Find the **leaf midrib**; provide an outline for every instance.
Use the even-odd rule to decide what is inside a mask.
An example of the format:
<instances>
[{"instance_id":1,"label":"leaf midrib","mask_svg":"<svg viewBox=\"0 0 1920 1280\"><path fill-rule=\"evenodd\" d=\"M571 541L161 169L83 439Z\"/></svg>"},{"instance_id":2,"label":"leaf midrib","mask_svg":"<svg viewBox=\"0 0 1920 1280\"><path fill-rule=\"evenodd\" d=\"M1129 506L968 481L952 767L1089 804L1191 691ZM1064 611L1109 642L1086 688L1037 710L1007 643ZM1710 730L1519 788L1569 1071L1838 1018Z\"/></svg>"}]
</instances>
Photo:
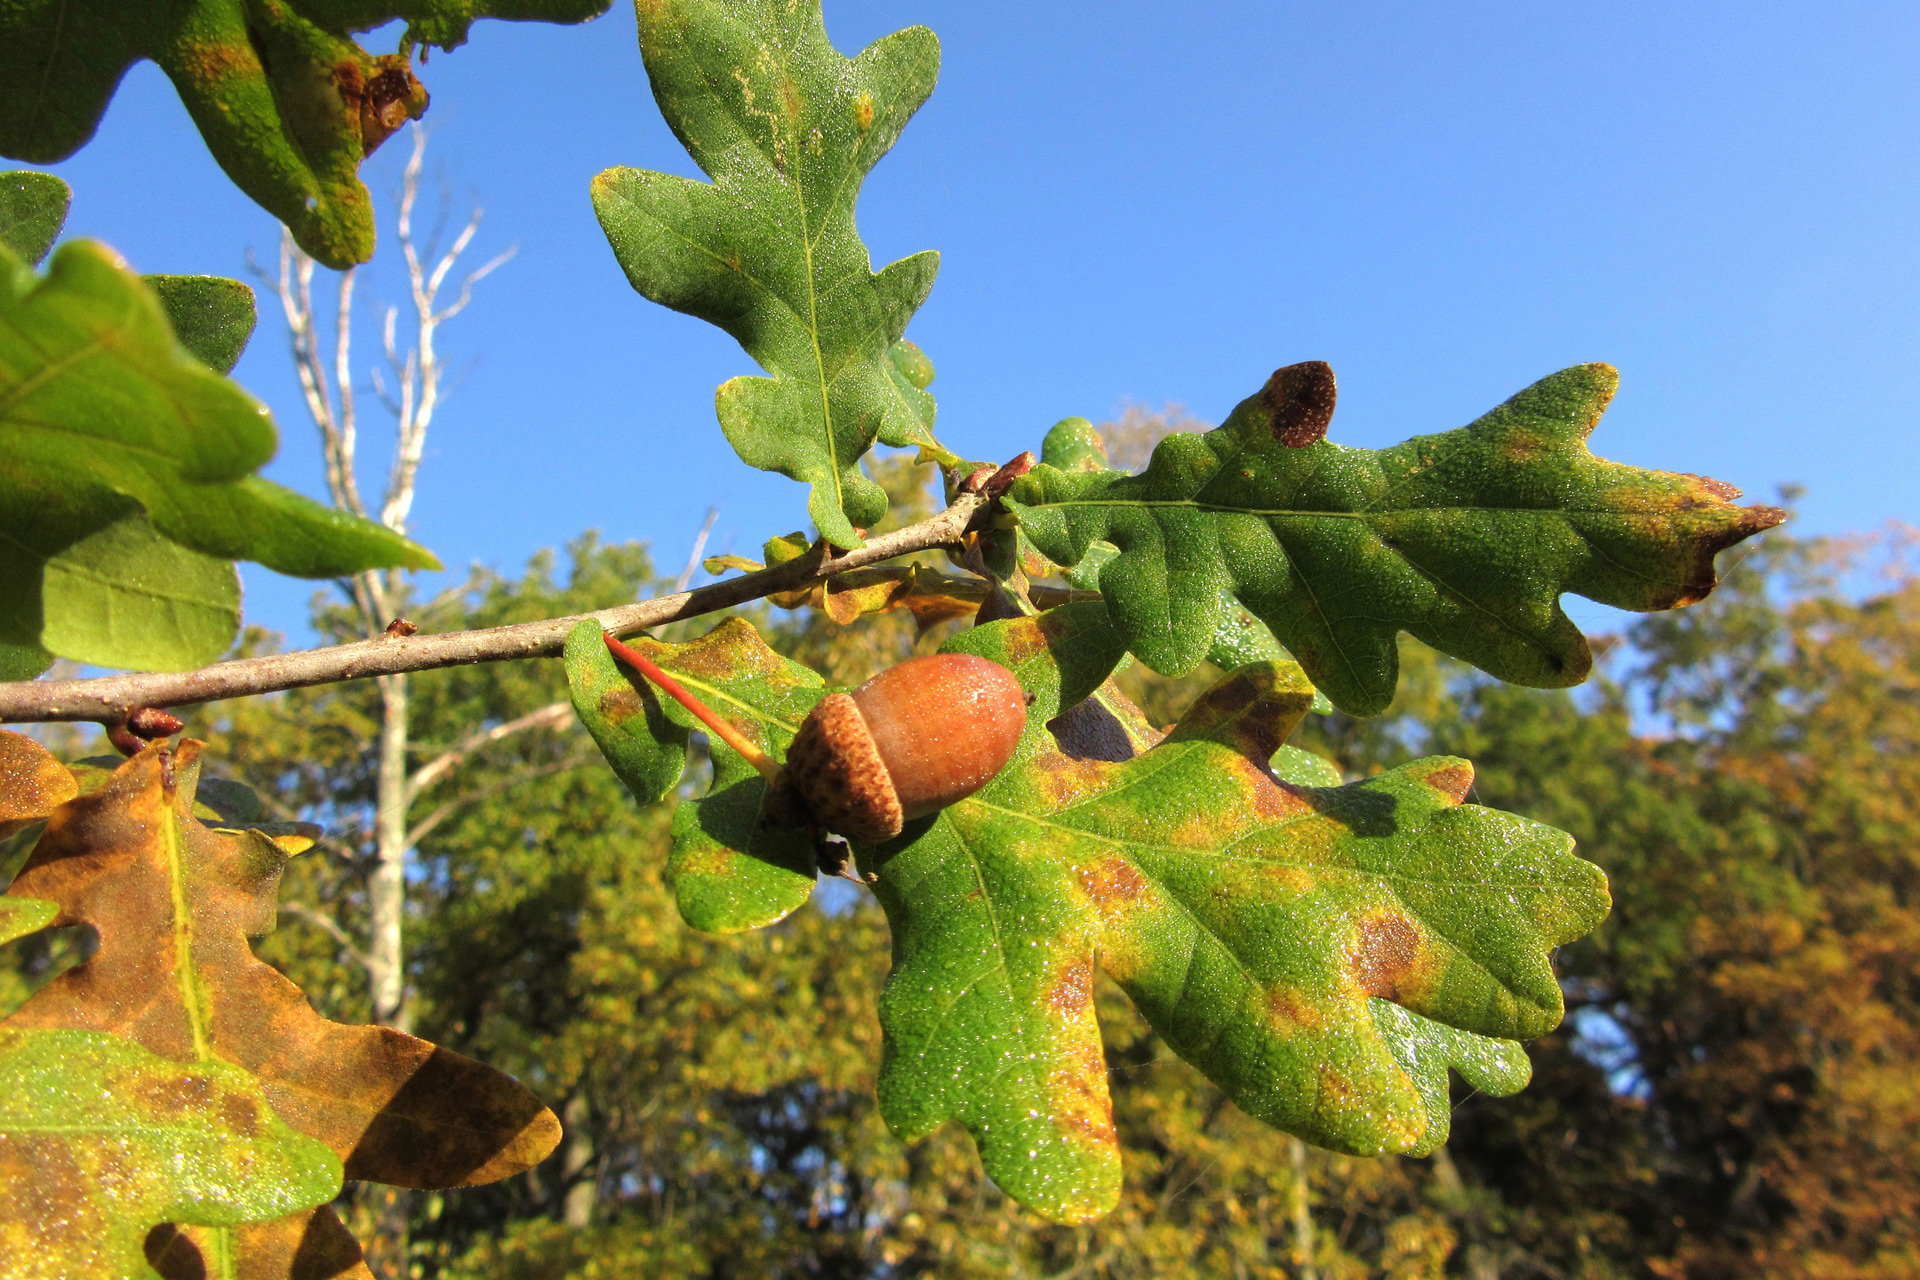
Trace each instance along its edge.
<instances>
[{"instance_id":1,"label":"leaf midrib","mask_svg":"<svg viewBox=\"0 0 1920 1280\"><path fill-rule=\"evenodd\" d=\"M1184 499L1073 499L1023 502L1019 505L1038 510L1069 507L1187 508L1209 512L1288 518L1328 518L1367 520L1384 516L1426 513L1520 514L1566 516L1594 515L1633 519L1671 518L1672 513L1627 511L1607 508L1531 507L1511 507L1467 505L1385 507L1348 511L1248 507Z\"/></svg>"}]
</instances>

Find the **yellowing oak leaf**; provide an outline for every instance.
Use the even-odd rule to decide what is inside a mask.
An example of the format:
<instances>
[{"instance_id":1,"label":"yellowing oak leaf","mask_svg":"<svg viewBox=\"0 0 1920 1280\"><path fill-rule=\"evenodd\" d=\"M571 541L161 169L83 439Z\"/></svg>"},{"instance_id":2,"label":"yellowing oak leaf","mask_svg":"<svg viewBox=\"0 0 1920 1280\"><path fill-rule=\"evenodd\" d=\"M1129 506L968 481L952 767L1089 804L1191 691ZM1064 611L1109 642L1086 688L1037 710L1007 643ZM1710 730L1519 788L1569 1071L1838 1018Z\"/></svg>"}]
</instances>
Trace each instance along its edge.
<instances>
[{"instance_id":1,"label":"yellowing oak leaf","mask_svg":"<svg viewBox=\"0 0 1920 1280\"><path fill-rule=\"evenodd\" d=\"M1125 645L1098 603L973 628L947 646L1007 665L1035 700L1016 760L989 786L859 857L894 929L894 967L880 1006L887 1043L879 1090L884 1116L908 1140L957 1118L974 1134L989 1175L1023 1204L1059 1221L1086 1221L1113 1206L1121 1178L1092 983L1102 969L1130 995L1159 1034L1252 1115L1328 1148L1364 1155L1430 1151L1447 1133L1447 1066L1486 1092L1511 1093L1528 1078L1518 1041L1550 1031L1563 1012L1549 951L1591 929L1608 910L1604 875L1573 855L1563 832L1463 802L1473 774L1464 760L1426 759L1352 786L1314 788L1281 782L1268 763L1312 701L1313 690L1295 665L1267 661L1240 668L1202 698L1164 740L1129 760L1064 750L1045 725L1102 680Z\"/></svg>"},{"instance_id":2,"label":"yellowing oak leaf","mask_svg":"<svg viewBox=\"0 0 1920 1280\"><path fill-rule=\"evenodd\" d=\"M74 1280L78 1277L146 1275L156 1227L183 1220L216 1230L281 1217L331 1200L341 1189L341 1162L324 1144L297 1134L270 1109L254 1076L213 1058L183 1065L117 1036L78 1030L0 1030L0 1239L6 1275L17 1280Z\"/></svg>"},{"instance_id":3,"label":"yellowing oak leaf","mask_svg":"<svg viewBox=\"0 0 1920 1280\"><path fill-rule=\"evenodd\" d=\"M228 1063L254 1075L269 1106L296 1131L318 1140L345 1164L345 1177L415 1187L474 1186L519 1172L545 1156L559 1139L559 1122L526 1088L480 1063L385 1027L334 1024L315 1013L297 987L252 954L246 939L272 930L286 852L256 829L214 830L193 816L202 744L189 740L174 749L158 743L122 765L99 787L58 807L7 897L44 899L58 905L57 925L92 925L99 937L98 953L45 986L0 1027L17 1031L64 1029L116 1034L176 1063ZM289 1275L294 1255L323 1246L338 1251L343 1230L323 1207L297 1221L210 1229L232 1233L216 1246L249 1259L246 1274ZM182 1251L198 1248L186 1232L171 1243L170 1275L192 1273Z\"/></svg>"}]
</instances>

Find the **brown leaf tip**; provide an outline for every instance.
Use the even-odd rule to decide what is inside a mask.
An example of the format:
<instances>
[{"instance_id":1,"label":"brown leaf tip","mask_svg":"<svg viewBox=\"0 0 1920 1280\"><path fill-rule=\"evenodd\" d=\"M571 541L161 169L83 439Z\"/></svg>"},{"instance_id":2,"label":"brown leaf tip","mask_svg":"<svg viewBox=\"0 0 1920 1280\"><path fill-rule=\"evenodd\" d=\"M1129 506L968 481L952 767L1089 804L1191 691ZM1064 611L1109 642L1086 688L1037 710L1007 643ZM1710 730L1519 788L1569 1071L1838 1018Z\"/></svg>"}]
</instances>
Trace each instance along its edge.
<instances>
[{"instance_id":1,"label":"brown leaf tip","mask_svg":"<svg viewBox=\"0 0 1920 1280\"><path fill-rule=\"evenodd\" d=\"M1325 438L1335 409L1336 395L1335 377L1330 365L1323 361L1309 361L1282 367L1273 373L1262 392L1262 397L1271 415L1271 428L1274 438L1288 447L1299 448L1318 443Z\"/></svg>"},{"instance_id":2,"label":"brown leaf tip","mask_svg":"<svg viewBox=\"0 0 1920 1280\"><path fill-rule=\"evenodd\" d=\"M1426 783L1453 804L1463 803L1473 785L1474 775L1472 766L1464 761L1452 761L1441 766L1428 773L1425 778Z\"/></svg>"},{"instance_id":3,"label":"brown leaf tip","mask_svg":"<svg viewBox=\"0 0 1920 1280\"><path fill-rule=\"evenodd\" d=\"M983 484L980 491L989 497L996 498L1006 493L1017 479L1032 470L1038 460L1031 451L1025 451L999 468Z\"/></svg>"},{"instance_id":4,"label":"brown leaf tip","mask_svg":"<svg viewBox=\"0 0 1920 1280\"><path fill-rule=\"evenodd\" d=\"M351 60L343 60L333 68L334 83L351 116L355 117L361 139L363 156L370 155L407 120L420 118L428 108L429 95L410 67L404 54L391 54L374 58L369 75Z\"/></svg>"}]
</instances>

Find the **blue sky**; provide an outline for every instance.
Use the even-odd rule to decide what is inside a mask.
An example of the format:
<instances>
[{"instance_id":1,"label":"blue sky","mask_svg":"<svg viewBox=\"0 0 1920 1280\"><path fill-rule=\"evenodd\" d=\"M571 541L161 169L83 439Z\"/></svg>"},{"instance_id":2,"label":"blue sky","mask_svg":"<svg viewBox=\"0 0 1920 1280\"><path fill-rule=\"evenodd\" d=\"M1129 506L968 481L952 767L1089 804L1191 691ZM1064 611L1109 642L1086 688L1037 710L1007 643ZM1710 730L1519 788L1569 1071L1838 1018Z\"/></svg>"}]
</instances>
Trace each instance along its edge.
<instances>
[{"instance_id":1,"label":"blue sky","mask_svg":"<svg viewBox=\"0 0 1920 1280\"><path fill-rule=\"evenodd\" d=\"M1033 0L828 0L827 30L844 53L904 24L929 24L943 39L941 86L867 184L859 222L877 265L927 247L943 252L940 282L908 333L936 362L940 437L967 456L1012 457L1060 417L1175 401L1214 422L1282 363L1326 358L1341 380L1332 439L1371 447L1462 424L1554 369L1595 359L1620 366L1623 390L1592 441L1597 452L1629 463L1716 475L1767 501L1781 481L1806 484L1799 529L1826 533L1920 518L1914 388L1920 319L1920 6L1855 4L1225 3L1187 8ZM431 164L458 208L486 208L477 255L519 247L442 339L460 374L435 430L416 508L415 534L456 568L477 561L507 569L586 530L651 541L662 565L678 567L709 503L721 509L712 549L744 551L805 523L803 488L738 464L713 420L714 387L754 366L722 332L639 299L622 277L588 207L588 180L614 164L694 173L651 104L627 7L575 29L483 21L467 46L429 61ZM247 250L270 263L277 228L223 179L161 73L145 64L129 75L93 143L57 167L77 192L67 233L103 238L143 270L244 275ZM318 495L321 472L271 299L237 377L273 408L283 434L272 477ZM249 618L300 635L309 585L247 569ZM404 157L404 136L370 161L365 176L384 203ZM376 262L366 293L398 302L399 283ZM358 338L368 366L377 336L370 315ZM364 481L385 474L375 432ZM377 52L393 47L393 27L364 41Z\"/></svg>"}]
</instances>

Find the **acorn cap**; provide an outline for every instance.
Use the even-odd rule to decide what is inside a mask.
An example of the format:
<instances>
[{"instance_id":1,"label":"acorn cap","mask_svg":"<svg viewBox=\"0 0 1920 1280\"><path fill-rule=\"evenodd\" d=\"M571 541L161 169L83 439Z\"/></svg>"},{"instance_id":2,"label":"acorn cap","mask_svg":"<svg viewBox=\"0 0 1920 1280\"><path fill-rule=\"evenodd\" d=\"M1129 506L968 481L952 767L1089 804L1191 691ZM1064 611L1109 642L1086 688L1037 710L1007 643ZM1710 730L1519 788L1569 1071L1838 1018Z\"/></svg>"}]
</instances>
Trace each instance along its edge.
<instances>
[{"instance_id":1,"label":"acorn cap","mask_svg":"<svg viewBox=\"0 0 1920 1280\"><path fill-rule=\"evenodd\" d=\"M821 700L805 720L787 751L786 770L791 786L804 797L817 823L857 844L873 844L899 835L904 825L904 813L891 778L859 708L848 694L834 693Z\"/></svg>"}]
</instances>

